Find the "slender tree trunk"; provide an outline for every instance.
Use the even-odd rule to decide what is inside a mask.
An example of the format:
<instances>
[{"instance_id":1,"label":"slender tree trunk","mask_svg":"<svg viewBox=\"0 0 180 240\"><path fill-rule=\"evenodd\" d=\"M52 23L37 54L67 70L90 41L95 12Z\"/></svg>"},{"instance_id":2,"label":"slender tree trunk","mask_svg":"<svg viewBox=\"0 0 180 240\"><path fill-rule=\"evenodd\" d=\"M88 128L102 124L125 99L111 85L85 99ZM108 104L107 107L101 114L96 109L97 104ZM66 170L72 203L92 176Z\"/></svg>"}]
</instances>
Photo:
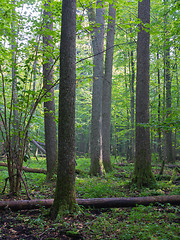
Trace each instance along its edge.
<instances>
[{"instance_id":1,"label":"slender tree trunk","mask_svg":"<svg viewBox=\"0 0 180 240\"><path fill-rule=\"evenodd\" d=\"M143 28L141 23L140 26L140 31L138 32L137 53L137 68L136 103L136 146L135 161L134 172L132 182L140 188L144 186L149 188L155 180L152 173L151 164L150 138L150 133L148 127L141 126L141 124L149 124L149 41L150 35L148 27L143 26ZM150 0L144 0L138 3L138 17L142 22L144 24L150 24Z\"/></svg>"},{"instance_id":2,"label":"slender tree trunk","mask_svg":"<svg viewBox=\"0 0 180 240\"><path fill-rule=\"evenodd\" d=\"M165 73L166 91L166 114L167 118L170 118L171 116L172 111L171 110L171 84L170 67L170 47L168 46L166 46L165 51ZM168 130L170 131L166 132L166 150L167 162L174 162L173 152L172 143L172 130ZM167 40L167 44L169 45L169 43Z\"/></svg>"},{"instance_id":3,"label":"slender tree trunk","mask_svg":"<svg viewBox=\"0 0 180 240\"><path fill-rule=\"evenodd\" d=\"M161 147L162 142L161 133L161 129L159 129L158 132L158 150L159 160L160 160L162 164L161 163L161 168L159 173L159 177L161 175L163 175L164 168L165 162L165 158L163 158ZM160 75L160 71L158 66L158 72L157 70L158 76L158 122L160 125L161 119L161 90ZM157 52L157 62L159 59L159 52Z\"/></svg>"},{"instance_id":4,"label":"slender tree trunk","mask_svg":"<svg viewBox=\"0 0 180 240\"><path fill-rule=\"evenodd\" d=\"M103 67L103 54L102 52L104 48L104 9L102 5L102 1L101 0L97 0L96 13L96 23L98 27L96 25L93 29L92 42L94 56L93 63L94 67L93 68L93 83L92 104L92 108L91 131L91 163L90 174L93 175L102 175L103 171L102 156L102 101ZM89 15L89 20L93 22L94 22L94 15L93 10L94 9L90 8L88 9Z\"/></svg>"},{"instance_id":5,"label":"slender tree trunk","mask_svg":"<svg viewBox=\"0 0 180 240\"><path fill-rule=\"evenodd\" d=\"M159 125L161 121L161 86L160 77L160 73L159 66L157 70L158 84L158 121ZM162 157L161 142L161 131L159 128L158 133L158 150L159 160L162 161ZM159 61L159 52L157 52L157 61Z\"/></svg>"},{"instance_id":6,"label":"slender tree trunk","mask_svg":"<svg viewBox=\"0 0 180 240\"><path fill-rule=\"evenodd\" d=\"M103 84L102 106L102 148L103 164L106 172L111 171L112 169L110 158L110 132L111 112L111 99L112 79L112 71L113 61L114 41L115 27L115 23L116 11L113 5L114 4L109 4L109 16L107 32L106 47L105 69L105 72Z\"/></svg>"},{"instance_id":7,"label":"slender tree trunk","mask_svg":"<svg viewBox=\"0 0 180 240\"><path fill-rule=\"evenodd\" d=\"M127 118L127 132L126 137L127 141L126 139L125 147L126 159L129 160L130 156L130 136L129 132L130 128L129 124L130 120L129 111L129 107L127 104L126 108ZM126 98L128 98L128 90L127 77L126 68L126 64L124 64L124 72L125 82ZM127 58L125 53L125 59Z\"/></svg>"},{"instance_id":8,"label":"slender tree trunk","mask_svg":"<svg viewBox=\"0 0 180 240\"><path fill-rule=\"evenodd\" d=\"M49 89L44 104L44 115L45 137L45 147L46 151L47 173L47 180L51 179L56 169L57 157L57 135L56 131L55 112L54 92L54 88L52 88L53 82L53 69L52 71L53 60L50 54L53 48L53 41L52 36L50 36L48 32L49 30L53 31L53 24L52 13L50 12L50 8L51 0L48 0L44 5L44 24L45 22L43 40L44 47L44 51L43 76L43 84L45 91Z\"/></svg>"},{"instance_id":9,"label":"slender tree trunk","mask_svg":"<svg viewBox=\"0 0 180 240\"><path fill-rule=\"evenodd\" d=\"M171 118L171 95L171 80L172 82L170 71L170 43L168 33L168 25L166 0L164 0L164 10L165 8L164 17L164 42L164 72L166 95L166 118ZM172 130L170 130L165 133L165 139L166 157L166 161L169 162L174 162L173 152L172 143Z\"/></svg>"},{"instance_id":10,"label":"slender tree trunk","mask_svg":"<svg viewBox=\"0 0 180 240\"><path fill-rule=\"evenodd\" d=\"M179 109L179 85L178 70L178 65L177 61L178 55L177 57L176 48L175 50L175 65L174 67L176 79L177 93L177 109ZM177 150L177 134L178 132L176 128L175 130L175 142L174 146L175 145L174 147L175 151L174 155L176 158Z\"/></svg>"},{"instance_id":11,"label":"slender tree trunk","mask_svg":"<svg viewBox=\"0 0 180 240\"><path fill-rule=\"evenodd\" d=\"M18 134L19 122L18 117L17 102L18 104L17 97L17 65L16 58L17 46L16 37L15 16L15 8L13 8L12 11L12 20L11 24L12 36L11 40L12 60L12 109L9 118L9 136L8 143L6 143L7 149L7 153L8 171L9 175L10 191L13 194L18 194L18 193L20 189L20 173L22 166L22 161L20 161L19 155L18 138ZM15 6L15 2L14 0L12 2ZM12 123L12 127L11 129L11 125ZM11 139L11 135L12 133L12 137Z\"/></svg>"},{"instance_id":12,"label":"slender tree trunk","mask_svg":"<svg viewBox=\"0 0 180 240\"><path fill-rule=\"evenodd\" d=\"M60 84L59 88L60 92L59 99L59 122L58 145L58 167L56 187L55 194L54 203L51 209L51 217L55 219L58 213L62 214L68 211L73 211L76 205L75 184L75 99L76 77L76 0L63 0L62 5L62 14L61 35L60 58Z\"/></svg>"},{"instance_id":13,"label":"slender tree trunk","mask_svg":"<svg viewBox=\"0 0 180 240\"><path fill-rule=\"evenodd\" d=\"M116 125L116 121L115 119L114 132L114 150L115 160L117 158L118 154L117 144L118 142L117 129Z\"/></svg>"},{"instance_id":14,"label":"slender tree trunk","mask_svg":"<svg viewBox=\"0 0 180 240\"><path fill-rule=\"evenodd\" d=\"M162 150L163 150L162 153L163 158L161 168L159 174L159 175L163 175L164 167L167 160L166 145L166 134L164 129L163 132L163 137L162 141L163 139ZM164 73L163 88L163 115L162 120L164 123L165 119L165 106L166 94L165 87L166 89L165 73L165 55L164 58Z\"/></svg>"},{"instance_id":15,"label":"slender tree trunk","mask_svg":"<svg viewBox=\"0 0 180 240\"><path fill-rule=\"evenodd\" d=\"M135 119L134 114L134 87L135 77L134 60L134 54L132 49L130 56L131 74L130 86L131 102L131 159L134 163L135 157L135 144L134 123L134 117Z\"/></svg>"}]
</instances>

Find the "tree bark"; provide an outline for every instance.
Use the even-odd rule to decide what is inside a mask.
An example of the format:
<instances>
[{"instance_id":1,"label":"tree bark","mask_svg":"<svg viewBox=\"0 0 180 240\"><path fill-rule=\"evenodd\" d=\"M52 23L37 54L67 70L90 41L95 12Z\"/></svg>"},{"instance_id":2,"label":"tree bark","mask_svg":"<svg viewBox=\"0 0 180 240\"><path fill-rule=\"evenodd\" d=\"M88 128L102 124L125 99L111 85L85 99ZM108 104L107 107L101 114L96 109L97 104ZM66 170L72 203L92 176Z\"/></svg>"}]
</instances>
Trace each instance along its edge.
<instances>
[{"instance_id":1,"label":"tree bark","mask_svg":"<svg viewBox=\"0 0 180 240\"><path fill-rule=\"evenodd\" d=\"M179 205L180 203L180 195L169 195L165 196L159 196L137 197L130 197L124 198L126 197L118 198L103 198L81 199L76 199L78 205L83 206L87 208L91 207L92 208L114 208L131 207L135 207L138 205L142 205L147 206L151 204L157 205L160 204L164 204L168 203L174 205ZM0 201L0 209L3 210L8 208L12 210L34 209L37 209L43 207L50 208L53 204L54 199L37 199L33 200L28 200L6 201Z\"/></svg>"},{"instance_id":2,"label":"tree bark","mask_svg":"<svg viewBox=\"0 0 180 240\"><path fill-rule=\"evenodd\" d=\"M56 187L55 194L54 203L51 209L51 216L54 220L56 218L58 213L62 214L66 211L73 211L76 205L75 188L75 102L76 80L76 0L63 0L62 5L62 15L61 34L60 57L60 74L59 97L59 128L58 137L58 166Z\"/></svg>"},{"instance_id":3,"label":"tree bark","mask_svg":"<svg viewBox=\"0 0 180 240\"><path fill-rule=\"evenodd\" d=\"M143 22L139 26L138 38L137 47L137 71L136 94L136 144L135 163L133 176L132 181L138 188L145 187L149 187L153 185L155 181L152 173L151 162L150 140L150 136L149 127L141 126L141 124L149 124L149 41L150 37L149 28L146 24L150 24L150 0L144 0L138 3L138 18Z\"/></svg>"},{"instance_id":4,"label":"tree bark","mask_svg":"<svg viewBox=\"0 0 180 240\"><path fill-rule=\"evenodd\" d=\"M113 4L109 4L109 15L107 32L106 47L105 68L105 73L103 83L102 104L102 149L103 165L106 172L111 171L112 169L110 158L110 133L111 113L111 99L112 79L113 55L114 49L114 47L113 49L114 44L115 24L116 10Z\"/></svg>"},{"instance_id":5,"label":"tree bark","mask_svg":"<svg viewBox=\"0 0 180 240\"><path fill-rule=\"evenodd\" d=\"M53 64L53 60L51 54L53 47L53 41L52 36L45 32L50 31L54 30L53 29L53 24L52 13L50 12L50 8L51 0L48 0L44 5L44 22L43 43L44 47L43 72L43 86L45 91L49 90L46 96L44 104L44 116L45 138L46 159L47 165L47 180L51 179L56 169L57 157L57 135L55 117L55 111L54 92L54 88L52 88L53 82L53 69L51 69Z\"/></svg>"}]
</instances>

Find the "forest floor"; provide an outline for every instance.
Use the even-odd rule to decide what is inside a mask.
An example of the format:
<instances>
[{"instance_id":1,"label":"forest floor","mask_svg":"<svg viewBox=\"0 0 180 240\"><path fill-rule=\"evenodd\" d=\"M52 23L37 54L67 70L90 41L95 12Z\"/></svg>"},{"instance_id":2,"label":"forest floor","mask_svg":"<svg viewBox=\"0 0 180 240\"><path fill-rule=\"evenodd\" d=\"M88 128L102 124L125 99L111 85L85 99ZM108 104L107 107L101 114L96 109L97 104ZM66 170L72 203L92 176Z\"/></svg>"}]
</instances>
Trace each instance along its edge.
<instances>
[{"instance_id":1,"label":"forest floor","mask_svg":"<svg viewBox=\"0 0 180 240\"><path fill-rule=\"evenodd\" d=\"M21 240L26 239L30 240L55 239L91 239L89 240L99 239L146 240L176 240L180 239L180 210L179 206L173 206L169 204L161 204L154 206L155 205L144 206L140 205L136 207L128 208L98 209L81 209L77 214L68 214L53 221L48 218L49 209L41 208L41 209L13 211L9 209L4 210L0 212L0 239L8 240L13 239ZM76 188L77 198L92 198L150 196L161 195L180 195L179 177L178 172L174 182L170 182L170 178L173 174L173 168L166 167L164 171L164 178L158 181L156 189L151 189L145 188L140 191L137 189L128 185L133 168L133 164L125 162L113 161L113 171L102 177L94 177L90 178L88 175L90 160L86 158L81 158L77 160L77 168L80 172L76 176ZM46 183L44 174L30 173L25 173L24 177L28 185L30 195L34 199L38 198L45 199L49 199L53 198L55 187L55 179L50 183ZM8 193L7 187L4 194L1 193L4 187L5 179L7 176L7 169L4 167L0 167L0 200L12 200ZM45 159L39 159L38 163L33 157L25 166L35 168L45 168ZM13 200L28 199L22 186L21 194ZM160 166L154 162L153 168L153 172L155 176L159 173Z\"/></svg>"}]
</instances>

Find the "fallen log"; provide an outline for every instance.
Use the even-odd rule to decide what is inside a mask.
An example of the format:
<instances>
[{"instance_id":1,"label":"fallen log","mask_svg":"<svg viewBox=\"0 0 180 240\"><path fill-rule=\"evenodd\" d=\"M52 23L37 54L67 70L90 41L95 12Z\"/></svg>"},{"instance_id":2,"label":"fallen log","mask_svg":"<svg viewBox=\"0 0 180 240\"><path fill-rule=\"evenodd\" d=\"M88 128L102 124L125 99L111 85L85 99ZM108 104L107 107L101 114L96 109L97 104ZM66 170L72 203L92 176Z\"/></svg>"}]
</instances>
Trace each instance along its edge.
<instances>
[{"instance_id":1,"label":"fallen log","mask_svg":"<svg viewBox=\"0 0 180 240\"><path fill-rule=\"evenodd\" d=\"M150 204L152 204L156 205L160 203L161 204L169 203L173 205L180 205L180 195L167 195L165 196L159 196L137 197L130 197L124 198L126 197L118 198L103 198L81 199L77 199L77 201L78 205L83 206L87 208L91 207L92 208L115 208L130 207L134 207L138 205L142 205L146 206ZM12 210L35 209L39 209L38 208L44 207L48 208L52 206L54 200L52 199L36 199L32 200L28 200L6 201L0 201L0 208L1 210L9 208Z\"/></svg>"},{"instance_id":2,"label":"fallen log","mask_svg":"<svg viewBox=\"0 0 180 240\"><path fill-rule=\"evenodd\" d=\"M48 172L44 169L35 169L37 168L33 169L35 168L30 168L23 166L22 169L26 172L38 173L42 173L46 174ZM8 167L7 163L0 162L0 166Z\"/></svg>"},{"instance_id":3,"label":"fallen log","mask_svg":"<svg viewBox=\"0 0 180 240\"><path fill-rule=\"evenodd\" d=\"M26 172L38 173L42 173L47 174L47 170L40 168L32 168L24 167L23 165L22 169ZM6 164L8 163L0 162L0 166L5 167L9 166ZM82 171L78 169L75 169L75 173L80 174Z\"/></svg>"},{"instance_id":4,"label":"fallen log","mask_svg":"<svg viewBox=\"0 0 180 240\"><path fill-rule=\"evenodd\" d=\"M47 174L47 170L44 169L30 168L23 166L22 168L25 172L40 173ZM0 166L7 167L9 166L5 163L3 162L2 162L0 162ZM80 174L82 171L78 169L75 169L75 173L78 174Z\"/></svg>"},{"instance_id":5,"label":"fallen log","mask_svg":"<svg viewBox=\"0 0 180 240\"><path fill-rule=\"evenodd\" d=\"M45 146L45 143L44 143L37 141L36 142L40 145Z\"/></svg>"}]
</instances>

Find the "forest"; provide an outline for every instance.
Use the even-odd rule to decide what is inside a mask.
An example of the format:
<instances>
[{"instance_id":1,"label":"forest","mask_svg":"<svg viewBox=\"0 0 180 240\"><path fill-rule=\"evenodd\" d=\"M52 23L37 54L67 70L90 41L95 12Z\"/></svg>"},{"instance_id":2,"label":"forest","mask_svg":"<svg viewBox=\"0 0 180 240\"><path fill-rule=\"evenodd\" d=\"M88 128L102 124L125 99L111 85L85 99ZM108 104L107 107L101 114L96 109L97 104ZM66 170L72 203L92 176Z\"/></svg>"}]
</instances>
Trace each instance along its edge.
<instances>
[{"instance_id":1,"label":"forest","mask_svg":"<svg viewBox=\"0 0 180 240\"><path fill-rule=\"evenodd\" d=\"M1 0L0 5L0 207L0 239L120 239L179 240L180 208L180 98L179 94L180 12L180 3L176 0L134 0L130 1L120 0L42 0Z\"/></svg>"}]
</instances>

